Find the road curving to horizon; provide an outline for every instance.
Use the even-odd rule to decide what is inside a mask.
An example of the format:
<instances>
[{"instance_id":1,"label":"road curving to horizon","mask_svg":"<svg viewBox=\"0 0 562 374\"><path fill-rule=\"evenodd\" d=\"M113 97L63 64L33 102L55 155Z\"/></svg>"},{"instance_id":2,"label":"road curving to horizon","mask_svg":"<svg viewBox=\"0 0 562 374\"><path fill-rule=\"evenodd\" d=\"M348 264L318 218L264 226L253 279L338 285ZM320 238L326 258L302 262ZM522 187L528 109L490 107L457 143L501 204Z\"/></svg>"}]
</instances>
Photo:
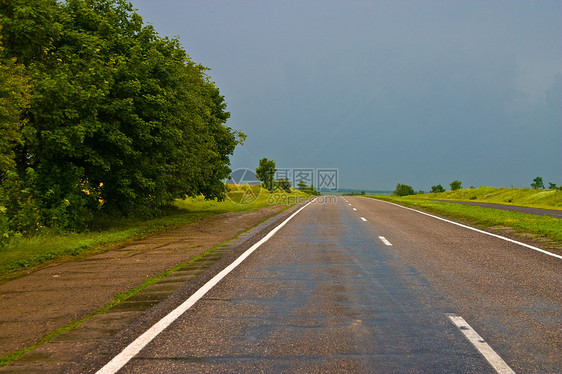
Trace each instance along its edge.
<instances>
[{"instance_id":1,"label":"road curving to horizon","mask_svg":"<svg viewBox=\"0 0 562 374\"><path fill-rule=\"evenodd\" d=\"M509 205L501 204L480 202L466 201L452 200L430 199L426 199L424 200L452 203L476 206L487 208L497 209L510 211L514 211L523 213L535 215L544 216L544 215L560 219L562 219L562 210L550 209L536 208L513 205Z\"/></svg>"},{"instance_id":2,"label":"road curving to horizon","mask_svg":"<svg viewBox=\"0 0 562 374\"><path fill-rule=\"evenodd\" d=\"M461 227L378 200L360 197L333 197L312 203L303 209L184 312L124 363L120 373L159 372L362 372L386 373L413 372L561 372L562 364L558 349L562 344L562 261L523 246ZM109 348L90 368L93 373L122 351L122 345L113 351ZM122 338L134 342L136 336Z\"/></svg>"}]
</instances>

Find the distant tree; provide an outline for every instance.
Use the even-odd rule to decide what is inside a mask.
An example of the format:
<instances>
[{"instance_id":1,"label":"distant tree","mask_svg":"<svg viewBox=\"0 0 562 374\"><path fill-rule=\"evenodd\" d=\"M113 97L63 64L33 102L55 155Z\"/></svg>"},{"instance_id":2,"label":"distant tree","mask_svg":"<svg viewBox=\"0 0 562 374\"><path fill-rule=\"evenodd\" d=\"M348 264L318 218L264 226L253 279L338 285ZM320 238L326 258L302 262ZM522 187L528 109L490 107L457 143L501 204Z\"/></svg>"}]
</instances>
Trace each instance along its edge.
<instances>
[{"instance_id":1,"label":"distant tree","mask_svg":"<svg viewBox=\"0 0 562 374\"><path fill-rule=\"evenodd\" d=\"M445 192L445 190L443 186L439 184L431 187L431 192L434 193L438 193Z\"/></svg>"},{"instance_id":2,"label":"distant tree","mask_svg":"<svg viewBox=\"0 0 562 374\"><path fill-rule=\"evenodd\" d=\"M424 194L426 193L422 190L420 190L419 189L418 194Z\"/></svg>"},{"instance_id":3,"label":"distant tree","mask_svg":"<svg viewBox=\"0 0 562 374\"><path fill-rule=\"evenodd\" d=\"M268 190L268 191L273 192L275 188L274 177L276 170L276 166L275 161L264 158L259 161L259 166L256 170L256 175L258 179L262 182L262 186Z\"/></svg>"},{"instance_id":4,"label":"distant tree","mask_svg":"<svg viewBox=\"0 0 562 374\"><path fill-rule=\"evenodd\" d=\"M308 188L307 184L302 180L300 180L297 184L297 189L301 191L303 191Z\"/></svg>"},{"instance_id":5,"label":"distant tree","mask_svg":"<svg viewBox=\"0 0 562 374\"><path fill-rule=\"evenodd\" d=\"M558 188L556 184L556 183L549 182L549 189L556 189Z\"/></svg>"},{"instance_id":6,"label":"distant tree","mask_svg":"<svg viewBox=\"0 0 562 374\"><path fill-rule=\"evenodd\" d=\"M450 186L452 191L458 190L462 188L462 184L461 181L457 180L456 180L452 182L451 181Z\"/></svg>"},{"instance_id":7,"label":"distant tree","mask_svg":"<svg viewBox=\"0 0 562 374\"><path fill-rule=\"evenodd\" d=\"M312 183L309 189L309 192L308 193L315 196L319 196L320 194L320 192L315 189Z\"/></svg>"},{"instance_id":8,"label":"distant tree","mask_svg":"<svg viewBox=\"0 0 562 374\"><path fill-rule=\"evenodd\" d=\"M312 184L309 186L303 181L302 180L297 183L297 188L298 190L311 195L318 196L320 195L320 192L316 190ZM351 192L349 196L353 196Z\"/></svg>"},{"instance_id":9,"label":"distant tree","mask_svg":"<svg viewBox=\"0 0 562 374\"><path fill-rule=\"evenodd\" d=\"M291 182L286 178L279 178L275 183L277 188L278 188L288 193L291 193Z\"/></svg>"},{"instance_id":10,"label":"distant tree","mask_svg":"<svg viewBox=\"0 0 562 374\"><path fill-rule=\"evenodd\" d=\"M415 193L414 189L411 186L403 184L398 183L393 193L397 196L401 196L414 195Z\"/></svg>"},{"instance_id":11,"label":"distant tree","mask_svg":"<svg viewBox=\"0 0 562 374\"><path fill-rule=\"evenodd\" d=\"M364 190L363 189L360 193L361 195L365 195L366 194Z\"/></svg>"},{"instance_id":12,"label":"distant tree","mask_svg":"<svg viewBox=\"0 0 562 374\"><path fill-rule=\"evenodd\" d=\"M531 185L532 188L535 189L544 189L544 185L542 177L536 177Z\"/></svg>"}]
</instances>

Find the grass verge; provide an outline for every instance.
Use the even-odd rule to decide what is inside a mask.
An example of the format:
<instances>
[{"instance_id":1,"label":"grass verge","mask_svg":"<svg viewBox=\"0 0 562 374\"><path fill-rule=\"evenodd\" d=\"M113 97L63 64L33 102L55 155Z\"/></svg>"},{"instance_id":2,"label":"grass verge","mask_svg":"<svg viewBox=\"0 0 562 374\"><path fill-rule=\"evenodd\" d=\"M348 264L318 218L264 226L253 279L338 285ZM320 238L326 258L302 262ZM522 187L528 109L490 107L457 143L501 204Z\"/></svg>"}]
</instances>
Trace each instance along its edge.
<instances>
[{"instance_id":1,"label":"grass verge","mask_svg":"<svg viewBox=\"0 0 562 374\"><path fill-rule=\"evenodd\" d=\"M153 234L171 229L219 214L230 212L240 212L254 210L268 206L281 204L290 205L305 199L307 195L299 191L295 191L289 194L283 193L270 193L259 186L231 186L231 190L224 201L206 200L202 197L187 198L183 200L177 200L174 205L168 208L161 217L147 220L105 217L99 217L93 221L88 232L78 233L65 233L54 230L45 230L30 237L13 237L7 245L0 246L0 283L19 276L44 264L56 261L64 261L81 256L91 255L130 241L140 239Z\"/></svg>"},{"instance_id":2,"label":"grass verge","mask_svg":"<svg viewBox=\"0 0 562 374\"><path fill-rule=\"evenodd\" d=\"M412 196L419 199L435 199L482 202L509 205L514 205L538 208L562 210L562 190L554 189L546 190L540 189L518 188L506 188L481 187L438 193L430 193Z\"/></svg>"},{"instance_id":3,"label":"grass verge","mask_svg":"<svg viewBox=\"0 0 562 374\"><path fill-rule=\"evenodd\" d=\"M562 220L553 217L533 215L524 213L459 204L434 201L423 200L416 197L404 197L378 196L370 195L369 197L396 203L410 207L419 208L422 210L464 221L482 228L511 228L521 234L531 234L534 239L546 238L556 243L558 248L562 242Z\"/></svg>"}]
</instances>

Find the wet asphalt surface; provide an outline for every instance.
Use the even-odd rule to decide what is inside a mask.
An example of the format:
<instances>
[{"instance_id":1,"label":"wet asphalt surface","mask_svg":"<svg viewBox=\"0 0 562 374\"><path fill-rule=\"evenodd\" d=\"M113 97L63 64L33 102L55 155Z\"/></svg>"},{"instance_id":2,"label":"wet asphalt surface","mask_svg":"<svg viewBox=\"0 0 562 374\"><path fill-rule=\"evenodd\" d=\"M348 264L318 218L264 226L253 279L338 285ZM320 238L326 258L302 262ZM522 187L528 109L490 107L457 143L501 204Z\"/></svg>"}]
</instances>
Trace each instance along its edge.
<instances>
[{"instance_id":1,"label":"wet asphalt surface","mask_svg":"<svg viewBox=\"0 0 562 374\"><path fill-rule=\"evenodd\" d=\"M516 372L529 373L562 372L562 363L559 352L562 341L562 261L543 254L372 199L351 197L311 204L148 345L119 372L126 373L159 372L266 372L473 373L493 373L494 370L448 318L449 313L462 316ZM393 246L385 245L378 236L384 236Z\"/></svg>"}]
</instances>

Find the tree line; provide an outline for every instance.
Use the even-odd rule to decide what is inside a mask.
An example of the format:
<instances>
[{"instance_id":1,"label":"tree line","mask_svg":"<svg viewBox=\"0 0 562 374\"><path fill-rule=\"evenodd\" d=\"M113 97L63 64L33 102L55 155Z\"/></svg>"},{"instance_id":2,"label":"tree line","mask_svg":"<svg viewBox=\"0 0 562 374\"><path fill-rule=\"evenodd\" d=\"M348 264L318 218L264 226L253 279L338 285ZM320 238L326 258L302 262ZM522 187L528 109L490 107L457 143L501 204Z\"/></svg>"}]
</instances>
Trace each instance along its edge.
<instances>
[{"instance_id":1,"label":"tree line","mask_svg":"<svg viewBox=\"0 0 562 374\"><path fill-rule=\"evenodd\" d=\"M398 183L393 193L394 195L399 196L405 196L417 194L422 194L425 192L423 191L416 192L411 186L403 184ZM536 177L531 184L531 188L536 189L545 189L544 183L542 177ZM452 191L458 190L462 189L462 181L456 180L450 183L451 192ZM438 193L445 192L445 188L439 184L431 187L431 193ZM562 190L562 186L557 186L555 183L549 182L549 189L556 190Z\"/></svg>"},{"instance_id":2,"label":"tree line","mask_svg":"<svg viewBox=\"0 0 562 374\"><path fill-rule=\"evenodd\" d=\"M207 73L207 68L193 61L177 40L159 36L151 25L145 25L130 3L119 0L5 0L0 4L0 236L10 232L31 232L41 224L75 230L84 229L96 213L136 217L156 215L176 198L201 194L208 198L224 199L224 179L230 175L229 156L245 138L244 134L225 125L229 115L224 98Z\"/></svg>"},{"instance_id":3,"label":"tree line","mask_svg":"<svg viewBox=\"0 0 562 374\"><path fill-rule=\"evenodd\" d=\"M398 183L393 193L396 196L405 196L417 194L422 194L425 192L421 190L417 192L411 186L404 184ZM458 180L455 180L449 184L452 191L458 190L462 189L462 182ZM445 188L440 184L431 187L431 193L436 193L445 192Z\"/></svg>"}]
</instances>

